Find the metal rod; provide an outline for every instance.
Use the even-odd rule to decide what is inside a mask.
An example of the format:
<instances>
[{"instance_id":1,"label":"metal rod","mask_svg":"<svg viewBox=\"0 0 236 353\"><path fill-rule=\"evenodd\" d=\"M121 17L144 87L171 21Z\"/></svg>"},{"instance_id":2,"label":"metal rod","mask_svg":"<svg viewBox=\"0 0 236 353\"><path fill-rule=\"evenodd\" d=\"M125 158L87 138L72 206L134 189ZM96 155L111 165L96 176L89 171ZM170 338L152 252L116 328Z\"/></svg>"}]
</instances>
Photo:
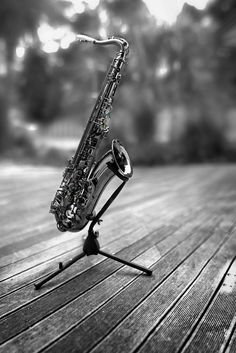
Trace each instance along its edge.
<instances>
[{"instance_id":1,"label":"metal rod","mask_svg":"<svg viewBox=\"0 0 236 353\"><path fill-rule=\"evenodd\" d=\"M64 264L61 261L59 264L59 269L56 271L52 273L44 279L43 280L39 282L34 284L36 290L38 289L44 284L56 276L61 272L65 270L65 269L69 267L74 263L85 256L87 255L84 252L78 255L77 255L70 260Z\"/></svg>"},{"instance_id":2,"label":"metal rod","mask_svg":"<svg viewBox=\"0 0 236 353\"><path fill-rule=\"evenodd\" d=\"M104 252L100 250L99 249L98 253L114 260L121 263L134 268L140 270L144 272L148 275L151 276L152 274L152 270L146 268L140 265L130 262L127 261L115 256L108 253Z\"/></svg>"}]
</instances>

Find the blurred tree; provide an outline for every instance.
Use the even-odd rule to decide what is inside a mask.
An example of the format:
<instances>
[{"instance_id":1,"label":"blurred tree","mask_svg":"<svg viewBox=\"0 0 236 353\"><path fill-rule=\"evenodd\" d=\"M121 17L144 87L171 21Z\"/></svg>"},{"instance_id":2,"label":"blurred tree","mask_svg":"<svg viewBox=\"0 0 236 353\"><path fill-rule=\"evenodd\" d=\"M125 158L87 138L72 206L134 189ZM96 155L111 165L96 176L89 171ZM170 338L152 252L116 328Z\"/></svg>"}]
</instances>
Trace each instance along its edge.
<instances>
[{"instance_id":1,"label":"blurred tree","mask_svg":"<svg viewBox=\"0 0 236 353\"><path fill-rule=\"evenodd\" d=\"M222 85L222 83L227 87L228 93L231 97L233 103L235 102L236 86L236 69L235 65L236 55L236 0L226 0L223 2L218 0L214 0L209 6L207 12L210 17L214 20L217 26L215 30L215 39L217 47L216 53L219 66L218 74L217 77L220 84Z\"/></svg>"},{"instance_id":2,"label":"blurred tree","mask_svg":"<svg viewBox=\"0 0 236 353\"><path fill-rule=\"evenodd\" d=\"M177 46L176 47L177 59L179 64L176 73L172 78L177 81L178 93L179 98L185 106L187 119L184 133L181 136L182 140L181 142L185 148L184 154L187 161L202 161L216 159L220 159L224 151L225 135L225 129L224 110L227 103L227 89L223 88L223 82L219 85L218 76L220 68L217 53L217 43L215 35L215 27L206 16L206 12L198 10L192 6L185 4L177 22L175 29Z\"/></svg>"},{"instance_id":3,"label":"blurred tree","mask_svg":"<svg viewBox=\"0 0 236 353\"><path fill-rule=\"evenodd\" d=\"M6 46L6 57L8 65L12 64L13 60L14 60L15 50L16 47L20 38L27 34L35 35L40 21L44 16L54 23L60 23L65 22L65 18L62 12L62 6L60 6L60 1L50 0L43 0L39 1L35 0L21 0L20 2L16 0L1 0L0 5L0 38L5 42Z\"/></svg>"},{"instance_id":4,"label":"blurred tree","mask_svg":"<svg viewBox=\"0 0 236 353\"><path fill-rule=\"evenodd\" d=\"M29 34L36 38L38 26L43 17L49 19L55 23L61 22L65 22L62 9L65 3L60 3L60 1L50 0L23 0L19 1L15 0L0 0L0 40L5 44L5 61L4 59L7 73L6 76L5 92L6 114L2 114L1 132L2 136L6 141L11 139L9 131L9 121L8 117L9 113L9 109L12 102L13 93L13 85L15 50L20 38L24 38L24 35Z\"/></svg>"},{"instance_id":5,"label":"blurred tree","mask_svg":"<svg viewBox=\"0 0 236 353\"><path fill-rule=\"evenodd\" d=\"M235 19L236 13L236 1L234 0L226 0L223 2L220 0L213 0L208 7L207 12L210 14L222 24L229 24L229 23L234 26L235 22L231 20Z\"/></svg>"},{"instance_id":6,"label":"blurred tree","mask_svg":"<svg viewBox=\"0 0 236 353\"><path fill-rule=\"evenodd\" d=\"M224 136L219 128L210 121L208 117L202 117L200 121L188 121L185 129L182 136L182 157L184 157L185 162L199 162L214 161L221 160L224 155L225 151L225 140Z\"/></svg>"},{"instance_id":7,"label":"blurred tree","mask_svg":"<svg viewBox=\"0 0 236 353\"><path fill-rule=\"evenodd\" d=\"M101 23L99 18L97 9L94 10L89 8L90 7L86 6L84 12L82 12L76 15L73 19L71 23L72 28L74 29L76 33L90 35L93 37L98 37L98 34Z\"/></svg>"},{"instance_id":8,"label":"blurred tree","mask_svg":"<svg viewBox=\"0 0 236 353\"><path fill-rule=\"evenodd\" d=\"M132 89L135 93L131 96L135 97L135 101L130 102L130 106L134 121L134 129L136 132L136 136L140 144L144 144L148 141L153 140L155 129L155 119L158 107L157 102L158 89L155 73L157 63L158 53L157 49L158 45L157 41L158 29L154 20L151 16L145 4L142 0L133 0L129 1L121 0L101 0L101 10L107 11L107 18L106 31L111 35L122 36L122 31L127 39L131 44L131 53L129 62L127 80L132 82Z\"/></svg>"},{"instance_id":9,"label":"blurred tree","mask_svg":"<svg viewBox=\"0 0 236 353\"><path fill-rule=\"evenodd\" d=\"M78 111L80 118L80 123L85 124L92 109L94 100L97 96L101 84L106 72L106 63L109 58L104 48L86 43L75 42L65 50L62 49L58 51L57 55L60 62L61 69L60 72L63 82L65 101L64 109L65 113L74 116L78 119ZM90 9L87 5L84 11L73 16L71 23L72 30L76 33L89 35L98 39L98 33L101 25L97 10Z\"/></svg>"},{"instance_id":10,"label":"blurred tree","mask_svg":"<svg viewBox=\"0 0 236 353\"><path fill-rule=\"evenodd\" d=\"M4 96L2 92L1 91L0 98L0 152L6 149L8 142L8 136L5 135L8 130L6 124L7 124L6 117L6 109Z\"/></svg>"},{"instance_id":11,"label":"blurred tree","mask_svg":"<svg viewBox=\"0 0 236 353\"><path fill-rule=\"evenodd\" d=\"M27 112L29 120L42 124L47 124L57 117L61 110L62 98L62 86L60 83L60 76L57 67L49 65L49 59L47 54L36 48L29 48L25 57L23 69L21 73L21 77L19 90Z\"/></svg>"}]
</instances>

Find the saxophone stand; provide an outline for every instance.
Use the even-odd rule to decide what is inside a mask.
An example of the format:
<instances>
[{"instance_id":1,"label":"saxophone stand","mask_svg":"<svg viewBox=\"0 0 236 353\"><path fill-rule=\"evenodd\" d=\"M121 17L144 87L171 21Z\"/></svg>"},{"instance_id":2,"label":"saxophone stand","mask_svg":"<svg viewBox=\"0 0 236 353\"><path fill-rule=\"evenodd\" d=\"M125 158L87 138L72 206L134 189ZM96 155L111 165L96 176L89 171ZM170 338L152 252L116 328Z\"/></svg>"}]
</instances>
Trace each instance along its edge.
<instances>
[{"instance_id":1,"label":"saxophone stand","mask_svg":"<svg viewBox=\"0 0 236 353\"><path fill-rule=\"evenodd\" d=\"M111 204L118 195L125 185L126 181L123 181L122 183L115 191L101 209L98 213L92 220L88 231L88 235L84 243L83 252L74 257L66 263L59 262L59 269L48 276L40 282L34 284L36 290L40 289L43 284L44 284L56 276L76 262L85 256L94 255L100 254L123 264L134 268L144 272L148 275L152 275L152 270L149 269L134 263L129 262L125 260L110 254L100 250L100 246L98 240L99 232L93 229L97 222L99 225L101 221L101 217Z\"/></svg>"}]
</instances>

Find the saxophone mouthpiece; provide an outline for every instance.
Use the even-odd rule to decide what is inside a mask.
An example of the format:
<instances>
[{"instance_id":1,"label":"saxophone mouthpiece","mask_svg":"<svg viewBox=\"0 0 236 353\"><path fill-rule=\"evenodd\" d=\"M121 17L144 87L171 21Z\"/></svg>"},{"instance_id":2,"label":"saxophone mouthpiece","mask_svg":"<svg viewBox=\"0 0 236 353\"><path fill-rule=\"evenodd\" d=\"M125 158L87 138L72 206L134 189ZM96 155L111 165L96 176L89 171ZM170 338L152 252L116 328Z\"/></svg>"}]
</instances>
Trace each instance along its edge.
<instances>
[{"instance_id":1,"label":"saxophone mouthpiece","mask_svg":"<svg viewBox=\"0 0 236 353\"><path fill-rule=\"evenodd\" d=\"M81 34L77 34L79 35L76 35L76 39L82 42L88 42L95 43L96 41L95 39L86 35Z\"/></svg>"}]
</instances>

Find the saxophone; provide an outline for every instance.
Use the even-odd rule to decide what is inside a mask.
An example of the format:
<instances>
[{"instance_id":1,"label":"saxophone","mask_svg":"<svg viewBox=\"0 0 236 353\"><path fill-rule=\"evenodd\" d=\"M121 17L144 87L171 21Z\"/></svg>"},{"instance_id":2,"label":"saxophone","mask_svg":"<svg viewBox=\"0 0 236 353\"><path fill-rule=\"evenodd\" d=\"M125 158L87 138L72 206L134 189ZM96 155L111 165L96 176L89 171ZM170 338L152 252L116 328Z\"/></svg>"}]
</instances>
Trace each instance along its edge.
<instances>
[{"instance_id":1,"label":"saxophone","mask_svg":"<svg viewBox=\"0 0 236 353\"><path fill-rule=\"evenodd\" d=\"M83 35L78 35L77 38L80 42L90 42L96 45L115 45L120 49L116 53L109 67L101 89L81 139L74 156L69 161L65 171L60 185L51 204L50 213L54 214L57 224L58 229L63 232L66 231L74 232L82 230L86 226L89 221L94 219L96 214L94 210L97 203L104 189L114 176L116 176L123 181L127 181L132 175L133 171L129 156L126 150L118 140L113 140L111 148L100 160L96 161L97 152L101 142L107 134L109 130L109 122L113 99L121 78L121 71L127 57L129 50L129 45L127 41L121 38L112 37L106 40L99 40Z\"/></svg>"}]
</instances>

